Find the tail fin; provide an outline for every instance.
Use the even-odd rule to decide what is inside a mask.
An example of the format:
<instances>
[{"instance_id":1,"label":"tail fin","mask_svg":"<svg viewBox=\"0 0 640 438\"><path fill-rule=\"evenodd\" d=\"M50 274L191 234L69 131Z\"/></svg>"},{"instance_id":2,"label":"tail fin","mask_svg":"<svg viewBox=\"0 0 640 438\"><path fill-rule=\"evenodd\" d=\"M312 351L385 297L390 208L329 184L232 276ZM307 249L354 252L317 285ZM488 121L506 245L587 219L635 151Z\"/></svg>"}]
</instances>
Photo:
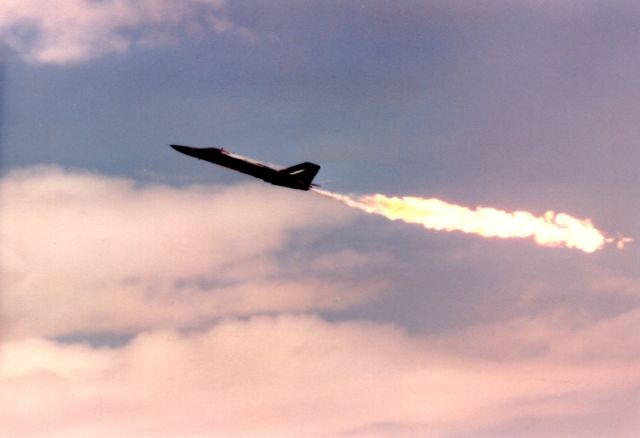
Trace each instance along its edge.
<instances>
[{"instance_id":1,"label":"tail fin","mask_svg":"<svg viewBox=\"0 0 640 438\"><path fill-rule=\"evenodd\" d=\"M320 168L320 166L316 164L308 162L304 162L281 170L280 172L284 173L293 177L297 180L306 184L311 185L312 181L318 172Z\"/></svg>"}]
</instances>

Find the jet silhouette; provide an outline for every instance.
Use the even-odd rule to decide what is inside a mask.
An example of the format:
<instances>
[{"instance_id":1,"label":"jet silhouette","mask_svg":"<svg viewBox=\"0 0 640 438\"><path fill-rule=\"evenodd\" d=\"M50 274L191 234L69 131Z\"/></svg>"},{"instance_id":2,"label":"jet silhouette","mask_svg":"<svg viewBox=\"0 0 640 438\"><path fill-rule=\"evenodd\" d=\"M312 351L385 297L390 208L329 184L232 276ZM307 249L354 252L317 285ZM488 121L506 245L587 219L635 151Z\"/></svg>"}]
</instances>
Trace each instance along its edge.
<instances>
[{"instance_id":1,"label":"jet silhouette","mask_svg":"<svg viewBox=\"0 0 640 438\"><path fill-rule=\"evenodd\" d=\"M232 169L255 177L275 185L306 191L315 185L312 181L320 169L319 165L308 162L301 163L284 169L275 169L264 164L236 154L231 153L221 148L199 148L177 145L170 145L173 149L184 154Z\"/></svg>"}]
</instances>

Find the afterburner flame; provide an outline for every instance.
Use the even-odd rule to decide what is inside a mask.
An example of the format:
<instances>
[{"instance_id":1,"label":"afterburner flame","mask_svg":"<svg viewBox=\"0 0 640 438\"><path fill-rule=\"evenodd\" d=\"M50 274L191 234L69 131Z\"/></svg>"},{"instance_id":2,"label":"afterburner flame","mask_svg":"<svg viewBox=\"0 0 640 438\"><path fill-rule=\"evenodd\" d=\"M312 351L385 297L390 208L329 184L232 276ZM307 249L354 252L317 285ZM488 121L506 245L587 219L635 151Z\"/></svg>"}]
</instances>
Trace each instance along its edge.
<instances>
[{"instance_id":1,"label":"afterburner flame","mask_svg":"<svg viewBox=\"0 0 640 438\"><path fill-rule=\"evenodd\" d=\"M546 212L542 218L525 211L508 212L486 207L478 207L474 209L448 203L438 199L427 199L416 197L388 197L382 194L368 195L355 197L314 189L318 193L369 213L383 216L391 220L401 220L408 223L420 224L429 229L449 231L459 231L476 234L485 237L514 238L532 238L539 244L545 246L575 248L590 253L601 249L609 240L604 234L594 227L589 219L578 219L564 213ZM624 237L625 241L631 240Z\"/></svg>"}]
</instances>

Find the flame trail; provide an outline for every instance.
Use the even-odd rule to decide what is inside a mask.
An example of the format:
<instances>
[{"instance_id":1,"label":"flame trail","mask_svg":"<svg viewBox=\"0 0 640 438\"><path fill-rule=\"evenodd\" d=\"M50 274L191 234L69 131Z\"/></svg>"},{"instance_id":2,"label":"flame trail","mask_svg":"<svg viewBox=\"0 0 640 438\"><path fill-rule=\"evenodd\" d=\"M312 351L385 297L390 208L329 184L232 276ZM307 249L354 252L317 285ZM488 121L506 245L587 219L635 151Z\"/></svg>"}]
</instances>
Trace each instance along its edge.
<instances>
[{"instance_id":1,"label":"flame trail","mask_svg":"<svg viewBox=\"0 0 640 438\"><path fill-rule=\"evenodd\" d=\"M525 211L508 212L486 207L478 207L473 210L466 207L448 203L435 198L427 199L416 197L389 197L379 194L354 197L317 189L313 189L316 193L342 202L351 207L360 209L368 213L381 215L391 220L401 220L408 223L420 224L429 229L449 231L459 231L476 234L486 237L513 238L524 238L533 237L538 244L545 246L575 248L590 253L600 249L607 243L612 242L616 239L606 237L602 232L595 228L589 219L578 219L564 213L546 212L542 218ZM621 236L616 243L620 249L625 243L632 240Z\"/></svg>"}]
</instances>

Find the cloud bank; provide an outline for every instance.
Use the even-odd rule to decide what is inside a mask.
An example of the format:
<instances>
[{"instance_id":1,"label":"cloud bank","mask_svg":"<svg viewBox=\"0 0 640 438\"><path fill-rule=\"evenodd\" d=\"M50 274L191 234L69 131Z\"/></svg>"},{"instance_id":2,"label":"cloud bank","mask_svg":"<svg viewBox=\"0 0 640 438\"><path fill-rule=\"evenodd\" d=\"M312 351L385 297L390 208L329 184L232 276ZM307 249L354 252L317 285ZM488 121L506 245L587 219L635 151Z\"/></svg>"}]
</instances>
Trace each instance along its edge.
<instances>
[{"instance_id":1,"label":"cloud bank","mask_svg":"<svg viewBox=\"0 0 640 438\"><path fill-rule=\"evenodd\" d=\"M0 429L6 436L91 437L311 436L482 436L482 432L525 418L588 418L614 397L622 398L617 416L567 436L602 436L603 430L615 431L614 437L632 436L639 422L624 404L634 400L631 390L640 386L637 363L629 353L606 361L568 359L551 352L528 354L525 360L504 357L497 361L451 352L429 340L411 336L394 326L359 322L331 323L305 315L226 320L198 333L182 334L171 330L144 332L124 347L109 349L25 339L4 345L4 364L0 379ZM506 325L491 333L495 342L509 329ZM599 354L599 345L585 347L583 353ZM544 327L543 321L529 321L530 325ZM513 431L500 436L523 436ZM627 337L624 346L635 348ZM525 343L530 350L536 344ZM640 322L636 313L633 324Z\"/></svg>"},{"instance_id":2,"label":"cloud bank","mask_svg":"<svg viewBox=\"0 0 640 438\"><path fill-rule=\"evenodd\" d=\"M128 179L48 167L37 167L13 171L2 179L1 223L3 296L0 377L0 435L26 437L76 437L345 436L368 437L637 436L640 387L637 308L596 319L566 311L506 320L434 335L411 333L394 324L362 320L330 321L316 314L371 303L386 285L368 274L364 268L385 262L383 255L371 255L348 248L316 248L325 235L351 223L353 212L323 198L250 184L231 187L142 185ZM102 346L92 341L94 333L110 336L126 334L130 341ZM608 291L620 281L595 287ZM631 295L638 284L624 282Z\"/></svg>"},{"instance_id":3,"label":"cloud bank","mask_svg":"<svg viewBox=\"0 0 640 438\"><path fill-rule=\"evenodd\" d=\"M368 258L356 252L338 251L341 266L327 264L325 259L334 257L331 253L313 252L313 240L348 219L350 213L322 199L296 192L249 184L229 188L197 186L178 189L160 185L138 186L131 180L79 172L67 172L57 167L37 167L11 173L2 182L3 209L0 218L1 227L4 328L5 336L54 336L103 331L129 333L151 328L192 326L218 317L266 312L341 308L361 301L381 286L375 280L363 281L340 273L351 266L355 275ZM287 248L317 268L312 272L300 273L295 261L282 254ZM305 229L309 250L288 246L290 235Z\"/></svg>"},{"instance_id":4,"label":"cloud bank","mask_svg":"<svg viewBox=\"0 0 640 438\"><path fill-rule=\"evenodd\" d=\"M114 0L102 1L80 0L53 0L45 2L34 0L8 0L0 3L0 39L26 59L35 63L58 64L76 63L109 54L125 52L134 46L156 45L171 42L184 35L197 35L209 32L218 33L232 33L245 38L253 38L251 30L235 24L225 15L225 0L186 0L177 2L169 0Z\"/></svg>"}]
</instances>

